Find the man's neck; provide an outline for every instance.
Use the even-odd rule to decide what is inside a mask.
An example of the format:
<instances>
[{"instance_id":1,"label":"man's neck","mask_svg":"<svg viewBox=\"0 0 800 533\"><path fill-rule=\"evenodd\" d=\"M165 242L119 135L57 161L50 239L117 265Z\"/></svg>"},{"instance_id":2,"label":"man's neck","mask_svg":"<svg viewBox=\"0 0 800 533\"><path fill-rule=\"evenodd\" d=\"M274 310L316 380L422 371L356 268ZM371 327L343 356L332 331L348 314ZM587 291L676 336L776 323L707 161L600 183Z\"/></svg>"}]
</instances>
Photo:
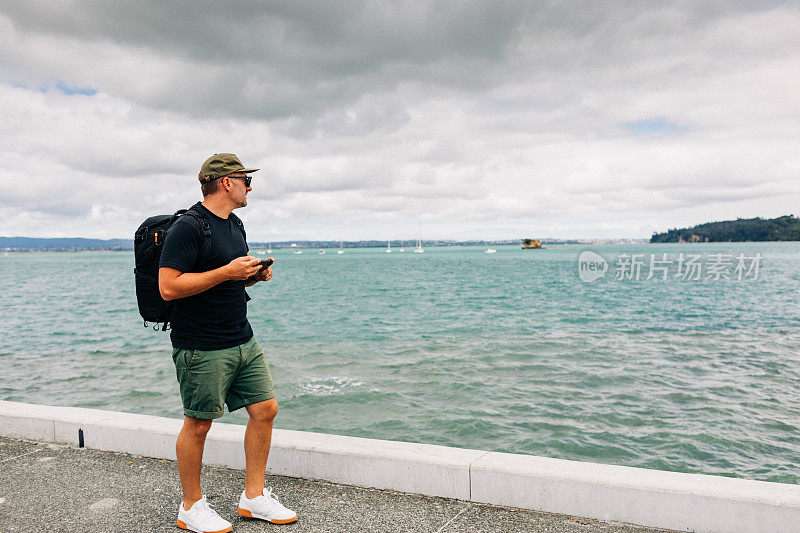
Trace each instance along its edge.
<instances>
[{"instance_id":1,"label":"man's neck","mask_svg":"<svg viewBox=\"0 0 800 533\"><path fill-rule=\"evenodd\" d=\"M200 204L217 216L223 219L227 219L234 208L229 203L225 201L226 199L218 197L217 195L212 195L205 198Z\"/></svg>"}]
</instances>

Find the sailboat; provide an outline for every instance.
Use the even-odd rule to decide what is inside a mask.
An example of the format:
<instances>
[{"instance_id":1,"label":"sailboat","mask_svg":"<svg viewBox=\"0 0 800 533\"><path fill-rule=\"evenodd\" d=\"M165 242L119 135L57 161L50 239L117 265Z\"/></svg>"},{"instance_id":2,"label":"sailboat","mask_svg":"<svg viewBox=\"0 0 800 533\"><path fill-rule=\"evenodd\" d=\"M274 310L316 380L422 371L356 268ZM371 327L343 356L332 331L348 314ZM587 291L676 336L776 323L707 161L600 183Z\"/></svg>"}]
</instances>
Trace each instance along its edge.
<instances>
[{"instance_id":1,"label":"sailboat","mask_svg":"<svg viewBox=\"0 0 800 533\"><path fill-rule=\"evenodd\" d=\"M340 242L340 248L337 252L338 255L344 254L343 246L343 242L341 240Z\"/></svg>"},{"instance_id":2,"label":"sailboat","mask_svg":"<svg viewBox=\"0 0 800 533\"><path fill-rule=\"evenodd\" d=\"M422 239L418 238L417 248L415 250L414 248L414 253L417 253L420 254L425 252L421 246L421 240Z\"/></svg>"},{"instance_id":3,"label":"sailboat","mask_svg":"<svg viewBox=\"0 0 800 533\"><path fill-rule=\"evenodd\" d=\"M492 248L489 246L483 253L492 254L497 252L497 250Z\"/></svg>"},{"instance_id":4,"label":"sailboat","mask_svg":"<svg viewBox=\"0 0 800 533\"><path fill-rule=\"evenodd\" d=\"M390 253L392 252L391 248L391 244L390 241L387 241L387 249L385 251L386 253Z\"/></svg>"},{"instance_id":5,"label":"sailboat","mask_svg":"<svg viewBox=\"0 0 800 533\"><path fill-rule=\"evenodd\" d=\"M271 254L272 252L271 247L271 243L268 243L268 249L266 251L267 254Z\"/></svg>"}]
</instances>

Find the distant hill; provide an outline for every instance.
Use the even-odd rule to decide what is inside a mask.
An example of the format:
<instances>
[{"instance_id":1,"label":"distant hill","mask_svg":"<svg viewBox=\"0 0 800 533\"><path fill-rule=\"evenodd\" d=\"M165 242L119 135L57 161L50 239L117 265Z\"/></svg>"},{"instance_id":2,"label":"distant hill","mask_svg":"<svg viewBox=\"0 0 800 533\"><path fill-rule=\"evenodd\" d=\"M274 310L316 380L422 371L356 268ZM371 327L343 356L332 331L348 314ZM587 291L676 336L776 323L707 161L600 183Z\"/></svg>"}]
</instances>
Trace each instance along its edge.
<instances>
[{"instance_id":1,"label":"distant hill","mask_svg":"<svg viewBox=\"0 0 800 533\"><path fill-rule=\"evenodd\" d=\"M684 229L671 229L664 233L654 233L650 240L651 243L683 242L734 242L757 241L800 241L800 220L792 215L786 215L773 219L751 218L707 223Z\"/></svg>"},{"instance_id":2,"label":"distant hill","mask_svg":"<svg viewBox=\"0 0 800 533\"><path fill-rule=\"evenodd\" d=\"M124 250L133 249L133 239L111 239L107 240L78 238L40 238L18 237L0 237L0 250L17 251L30 251L45 250L49 251L62 250Z\"/></svg>"}]
</instances>

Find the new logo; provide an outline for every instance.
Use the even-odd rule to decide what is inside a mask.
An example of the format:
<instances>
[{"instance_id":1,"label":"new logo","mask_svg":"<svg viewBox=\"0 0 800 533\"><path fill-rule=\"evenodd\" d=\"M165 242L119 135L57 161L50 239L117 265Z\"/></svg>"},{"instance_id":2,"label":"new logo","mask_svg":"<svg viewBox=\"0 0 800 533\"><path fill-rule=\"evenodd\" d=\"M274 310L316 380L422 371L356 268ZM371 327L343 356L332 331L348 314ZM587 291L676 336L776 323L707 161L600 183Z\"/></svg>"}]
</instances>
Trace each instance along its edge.
<instances>
[{"instance_id":1,"label":"new logo","mask_svg":"<svg viewBox=\"0 0 800 533\"><path fill-rule=\"evenodd\" d=\"M583 251L578 258L578 272L580 280L586 283L591 283L603 277L609 268L608 262L600 255L592 251Z\"/></svg>"}]
</instances>

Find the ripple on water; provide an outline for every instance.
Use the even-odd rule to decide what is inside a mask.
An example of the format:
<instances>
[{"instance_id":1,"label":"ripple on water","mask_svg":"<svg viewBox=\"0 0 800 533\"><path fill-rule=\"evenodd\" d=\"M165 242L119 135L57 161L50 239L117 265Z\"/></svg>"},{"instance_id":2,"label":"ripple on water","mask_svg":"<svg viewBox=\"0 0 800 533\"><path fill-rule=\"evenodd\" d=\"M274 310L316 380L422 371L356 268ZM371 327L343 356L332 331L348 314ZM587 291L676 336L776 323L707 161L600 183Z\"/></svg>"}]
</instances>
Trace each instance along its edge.
<instances>
[{"instance_id":1,"label":"ripple on water","mask_svg":"<svg viewBox=\"0 0 800 533\"><path fill-rule=\"evenodd\" d=\"M728 251L762 252L765 277L757 283L604 282L585 286L573 272L578 250L546 250L534 255L509 248L487 258L480 249L435 249L421 258L359 250L344 256L288 255L279 264L280 282L251 289L250 321L268 356L281 409L277 427L458 446L672 470L713 473L799 483L800 446L796 438L800 408L800 302L795 297L800 287L798 243L734 243L717 245ZM131 285L132 254L45 254L8 256L0 283L0 319L5 324L0 346L2 399L133 411L180 418L181 410L168 335L141 327ZM599 246L603 254L677 252L681 245ZM345 260L347 276L330 276L330 259ZM247 414L240 411L225 416L225 422L245 423ZM51 276L69 262L70 277Z\"/></svg>"}]
</instances>

